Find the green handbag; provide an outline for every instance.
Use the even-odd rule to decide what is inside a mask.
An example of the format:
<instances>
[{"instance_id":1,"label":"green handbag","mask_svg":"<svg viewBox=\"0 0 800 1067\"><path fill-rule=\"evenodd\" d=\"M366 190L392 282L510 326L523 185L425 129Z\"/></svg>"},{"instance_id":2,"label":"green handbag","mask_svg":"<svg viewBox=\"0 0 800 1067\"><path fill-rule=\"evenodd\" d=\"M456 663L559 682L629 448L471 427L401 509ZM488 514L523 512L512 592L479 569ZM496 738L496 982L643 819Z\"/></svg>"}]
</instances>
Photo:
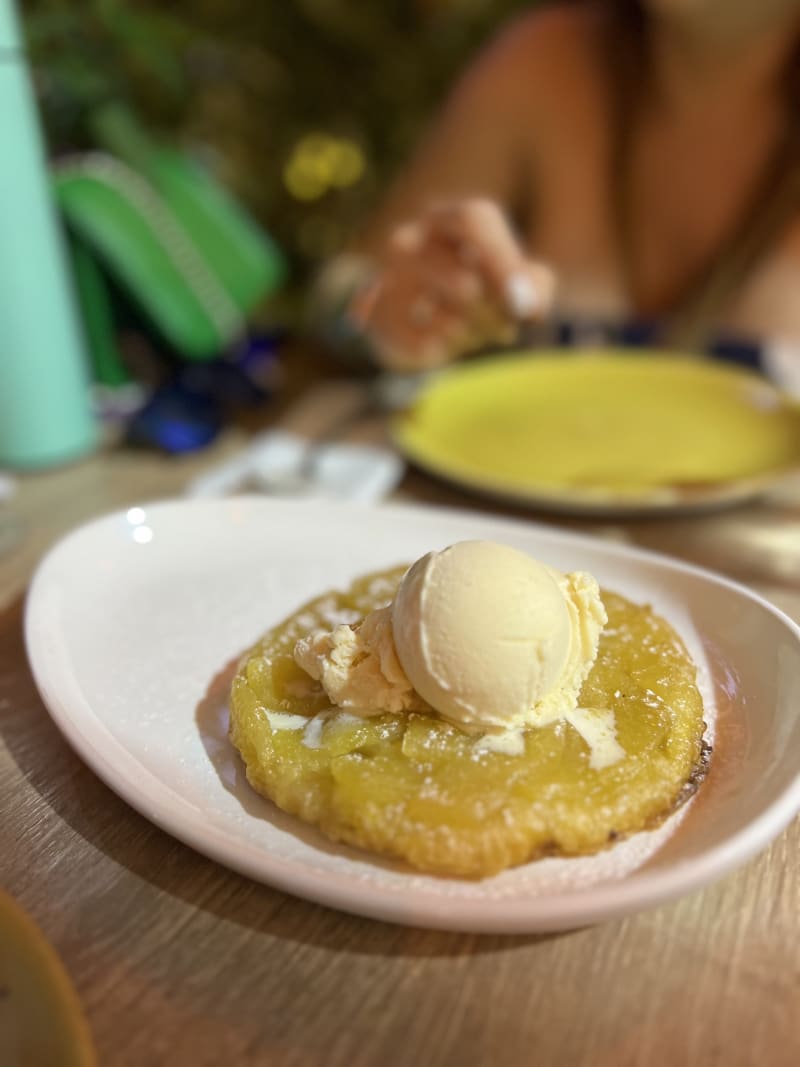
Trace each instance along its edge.
<instances>
[{"instance_id":1,"label":"green handbag","mask_svg":"<svg viewBox=\"0 0 800 1067\"><path fill-rule=\"evenodd\" d=\"M55 197L70 234L75 281L97 381L113 386L129 379L115 342L113 305L108 278L121 287L145 321L178 354L189 360L207 360L216 357L232 342L246 333L248 315L286 278L286 263L278 247L212 177L181 152L153 144L138 131L125 130L124 142L129 160L101 151L70 157L53 168Z\"/></svg>"}]
</instances>

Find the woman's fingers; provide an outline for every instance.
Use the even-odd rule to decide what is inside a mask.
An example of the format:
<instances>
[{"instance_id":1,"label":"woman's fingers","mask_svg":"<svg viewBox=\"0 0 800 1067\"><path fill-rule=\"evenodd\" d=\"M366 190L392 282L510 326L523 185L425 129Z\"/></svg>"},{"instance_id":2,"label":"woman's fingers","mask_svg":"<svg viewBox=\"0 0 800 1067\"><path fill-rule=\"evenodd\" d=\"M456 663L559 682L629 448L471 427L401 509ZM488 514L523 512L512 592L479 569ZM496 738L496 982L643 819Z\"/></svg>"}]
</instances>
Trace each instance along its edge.
<instances>
[{"instance_id":1,"label":"woman's fingers","mask_svg":"<svg viewBox=\"0 0 800 1067\"><path fill-rule=\"evenodd\" d=\"M437 330L445 315L461 320L466 346L470 344L470 331L484 334L488 323L503 320L502 309L491 306L493 298L480 274L462 267L450 248L440 242L432 245L426 244L419 254L400 253L395 249L390 260L371 285L359 293L351 306L351 314L361 326L371 333L386 331L405 334L409 329L424 335Z\"/></svg>"},{"instance_id":2,"label":"woman's fingers","mask_svg":"<svg viewBox=\"0 0 800 1067\"><path fill-rule=\"evenodd\" d=\"M487 199L470 199L438 205L432 209L426 218L428 243L443 240L449 242L460 261L482 275L496 300L512 318L524 320L538 317L547 311L552 301L554 290L554 275L548 268L526 258L503 213L495 203Z\"/></svg>"},{"instance_id":3,"label":"woman's fingers","mask_svg":"<svg viewBox=\"0 0 800 1067\"><path fill-rule=\"evenodd\" d=\"M450 244L437 238L424 224L411 224L399 228L391 240L385 272L406 275L422 287L428 288L446 303L466 311L474 304L489 297L484 279L478 270L463 263Z\"/></svg>"},{"instance_id":4,"label":"woman's fingers","mask_svg":"<svg viewBox=\"0 0 800 1067\"><path fill-rule=\"evenodd\" d=\"M369 336L377 351L391 353L392 363L397 363L399 352L407 351L409 361L440 362L458 355L453 346L462 342L467 347L467 320L461 307L428 279L417 277L408 273L398 274L385 271L358 295L350 307L350 315ZM437 348L444 349L440 357Z\"/></svg>"},{"instance_id":5,"label":"woman's fingers","mask_svg":"<svg viewBox=\"0 0 800 1067\"><path fill-rule=\"evenodd\" d=\"M450 292L423 276L412 279L383 275L366 291L362 293L351 310L351 314L368 334L378 352L390 352L393 365L398 362L398 353L405 352L403 362L427 365L435 365L460 356L487 343L504 339L504 334L514 329L495 306L481 299L465 305L452 298Z\"/></svg>"},{"instance_id":6,"label":"woman's fingers","mask_svg":"<svg viewBox=\"0 0 800 1067\"><path fill-rule=\"evenodd\" d=\"M399 227L393 234L382 269L376 277L356 295L349 308L350 315L369 336L382 362L398 369L437 366L485 344L512 339L517 321L533 318L544 312L551 302L554 284L551 270L524 257L501 211L489 201L473 200L433 207L420 221Z\"/></svg>"}]
</instances>

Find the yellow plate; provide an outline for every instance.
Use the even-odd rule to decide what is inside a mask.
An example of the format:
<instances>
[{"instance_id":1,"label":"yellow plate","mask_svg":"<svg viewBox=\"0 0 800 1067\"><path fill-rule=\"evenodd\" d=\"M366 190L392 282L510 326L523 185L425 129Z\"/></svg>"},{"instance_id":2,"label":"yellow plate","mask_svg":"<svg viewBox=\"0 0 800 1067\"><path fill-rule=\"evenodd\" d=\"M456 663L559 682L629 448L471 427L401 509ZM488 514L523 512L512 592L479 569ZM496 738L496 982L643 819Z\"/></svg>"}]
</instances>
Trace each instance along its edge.
<instances>
[{"instance_id":1,"label":"yellow plate","mask_svg":"<svg viewBox=\"0 0 800 1067\"><path fill-rule=\"evenodd\" d=\"M756 374L732 366L680 356L606 350L551 351L490 358L456 367L436 376L393 426L394 440L407 457L424 469L474 491L552 509L576 512L643 512L713 507L753 497L800 464L800 407Z\"/></svg>"},{"instance_id":2,"label":"yellow plate","mask_svg":"<svg viewBox=\"0 0 800 1067\"><path fill-rule=\"evenodd\" d=\"M26 1065L58 1065L62 1067L93 1067L96 1061L89 1032L76 995L58 956L35 924L7 894L0 892L0 1063L14 1067Z\"/></svg>"}]
</instances>

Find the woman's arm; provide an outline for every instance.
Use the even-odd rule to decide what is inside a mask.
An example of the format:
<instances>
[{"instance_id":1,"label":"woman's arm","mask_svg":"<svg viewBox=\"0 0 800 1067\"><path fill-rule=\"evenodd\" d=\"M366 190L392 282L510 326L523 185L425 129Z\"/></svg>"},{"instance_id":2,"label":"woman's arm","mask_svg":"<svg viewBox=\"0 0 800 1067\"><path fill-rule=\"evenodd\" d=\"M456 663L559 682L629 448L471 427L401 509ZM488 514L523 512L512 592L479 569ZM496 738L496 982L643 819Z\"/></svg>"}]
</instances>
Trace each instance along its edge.
<instances>
[{"instance_id":1,"label":"woman's arm","mask_svg":"<svg viewBox=\"0 0 800 1067\"><path fill-rule=\"evenodd\" d=\"M537 17L528 17L510 26L480 54L454 87L439 114L434 118L409 164L398 177L380 207L353 245L359 253L380 256L390 234L396 227L417 218L435 202L482 198L494 201L514 219L531 211L534 192L534 170L530 156L534 142L535 102L529 96L535 82L530 69L537 48Z\"/></svg>"},{"instance_id":2,"label":"woman's arm","mask_svg":"<svg viewBox=\"0 0 800 1067\"><path fill-rule=\"evenodd\" d=\"M545 314L553 296L554 278L547 268L531 259L523 238L535 214L539 145L552 139L553 122L582 50L574 46L582 34L575 11L564 7L524 16L508 27L478 57L457 84L408 167L396 181L384 203L345 255L328 266L317 289L331 305L347 311L338 321L351 327L355 321L379 362L402 369L442 364L478 346L513 336L516 321Z\"/></svg>"}]
</instances>

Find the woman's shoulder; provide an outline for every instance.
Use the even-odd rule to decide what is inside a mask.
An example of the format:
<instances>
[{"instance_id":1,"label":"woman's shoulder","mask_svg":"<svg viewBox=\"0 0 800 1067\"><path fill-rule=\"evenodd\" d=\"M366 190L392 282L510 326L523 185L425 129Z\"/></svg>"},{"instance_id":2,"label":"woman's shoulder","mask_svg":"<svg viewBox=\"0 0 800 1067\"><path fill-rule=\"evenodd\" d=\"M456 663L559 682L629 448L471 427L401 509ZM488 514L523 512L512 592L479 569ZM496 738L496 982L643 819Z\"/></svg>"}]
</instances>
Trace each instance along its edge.
<instances>
[{"instance_id":1,"label":"woman's shoulder","mask_svg":"<svg viewBox=\"0 0 800 1067\"><path fill-rule=\"evenodd\" d=\"M585 84L593 84L602 72L601 62L602 11L601 6L588 2L554 4L526 12L504 25L484 49L473 67L472 78L486 85L504 87L511 92L528 94L535 89L537 98L542 99L542 90L558 88L559 92L570 92Z\"/></svg>"},{"instance_id":2,"label":"woman's shoulder","mask_svg":"<svg viewBox=\"0 0 800 1067\"><path fill-rule=\"evenodd\" d=\"M535 9L517 16L501 27L485 54L507 61L523 64L534 62L547 68L558 67L564 60L582 64L597 53L603 22L603 7L592 2L554 4Z\"/></svg>"}]
</instances>

